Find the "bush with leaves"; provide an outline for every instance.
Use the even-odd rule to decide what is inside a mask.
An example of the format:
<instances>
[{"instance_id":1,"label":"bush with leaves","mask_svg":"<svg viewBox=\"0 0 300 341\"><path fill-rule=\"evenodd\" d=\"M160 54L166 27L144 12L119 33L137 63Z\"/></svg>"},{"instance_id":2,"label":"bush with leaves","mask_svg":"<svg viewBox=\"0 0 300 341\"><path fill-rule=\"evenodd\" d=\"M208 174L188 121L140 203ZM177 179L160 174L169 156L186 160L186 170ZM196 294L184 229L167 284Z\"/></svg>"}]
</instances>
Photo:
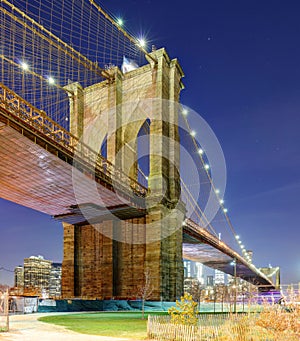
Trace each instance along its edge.
<instances>
[{"instance_id":1,"label":"bush with leaves","mask_svg":"<svg viewBox=\"0 0 300 341\"><path fill-rule=\"evenodd\" d=\"M192 295L186 293L181 297L180 301L176 299L176 307L171 307L168 311L171 317L171 323L175 324L190 325L197 325L198 320L197 317L197 303L193 301Z\"/></svg>"}]
</instances>

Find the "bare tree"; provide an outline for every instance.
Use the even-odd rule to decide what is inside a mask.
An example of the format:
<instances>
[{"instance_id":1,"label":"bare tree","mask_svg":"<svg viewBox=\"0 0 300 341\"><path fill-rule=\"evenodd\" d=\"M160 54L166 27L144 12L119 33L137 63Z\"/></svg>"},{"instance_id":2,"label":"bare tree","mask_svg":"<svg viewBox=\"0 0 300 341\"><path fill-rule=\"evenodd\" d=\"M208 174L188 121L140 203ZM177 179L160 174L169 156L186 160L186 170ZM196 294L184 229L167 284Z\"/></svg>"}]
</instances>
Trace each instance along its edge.
<instances>
[{"instance_id":1,"label":"bare tree","mask_svg":"<svg viewBox=\"0 0 300 341\"><path fill-rule=\"evenodd\" d=\"M141 297L142 301L142 319L144 319L145 307L145 301L150 298L154 288L153 289L153 285L151 283L151 273L149 269L147 267L146 270L144 272L144 278L143 283L139 290L139 296Z\"/></svg>"},{"instance_id":2,"label":"bare tree","mask_svg":"<svg viewBox=\"0 0 300 341\"><path fill-rule=\"evenodd\" d=\"M226 297L228 290L227 286L224 284L217 284L215 287L215 289L216 301L221 303L221 310L223 313L224 309L224 301Z\"/></svg>"},{"instance_id":3,"label":"bare tree","mask_svg":"<svg viewBox=\"0 0 300 341\"><path fill-rule=\"evenodd\" d=\"M200 312L201 299L203 299L204 295L203 293L205 289L205 288L199 281L195 279L196 280L192 282L192 285L190 293L191 293L194 301L198 302L198 311Z\"/></svg>"}]
</instances>

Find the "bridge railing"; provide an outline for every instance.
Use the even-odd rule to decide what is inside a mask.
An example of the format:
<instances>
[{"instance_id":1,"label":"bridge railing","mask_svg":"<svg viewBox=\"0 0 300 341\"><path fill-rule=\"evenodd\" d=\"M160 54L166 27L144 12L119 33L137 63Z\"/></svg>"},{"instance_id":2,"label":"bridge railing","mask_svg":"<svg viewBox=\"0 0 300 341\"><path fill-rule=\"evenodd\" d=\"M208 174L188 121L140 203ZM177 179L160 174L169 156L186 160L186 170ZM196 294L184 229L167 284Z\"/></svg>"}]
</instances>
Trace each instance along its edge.
<instances>
[{"instance_id":1,"label":"bridge railing","mask_svg":"<svg viewBox=\"0 0 300 341\"><path fill-rule=\"evenodd\" d=\"M78 138L62 127L48 116L45 112L33 106L2 83L0 83L0 107L4 108L14 120L30 127L34 131L40 133L44 136L70 152L73 157L76 156L77 161L82 161L95 168L95 173L100 172L110 179L114 179L114 183L130 188L139 196L146 196L148 189L116 167L110 162L87 145L81 142Z\"/></svg>"}]
</instances>

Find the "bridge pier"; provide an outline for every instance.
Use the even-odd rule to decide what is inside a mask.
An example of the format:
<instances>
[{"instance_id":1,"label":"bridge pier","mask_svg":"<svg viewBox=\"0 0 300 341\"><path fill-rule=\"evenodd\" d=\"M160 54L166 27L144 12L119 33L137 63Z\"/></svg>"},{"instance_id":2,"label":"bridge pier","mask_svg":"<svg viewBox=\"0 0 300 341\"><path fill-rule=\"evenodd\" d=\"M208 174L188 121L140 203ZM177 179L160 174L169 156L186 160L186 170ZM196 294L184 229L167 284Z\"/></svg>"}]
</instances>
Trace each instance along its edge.
<instances>
[{"instance_id":1,"label":"bridge pier","mask_svg":"<svg viewBox=\"0 0 300 341\"><path fill-rule=\"evenodd\" d=\"M151 294L151 300L160 300L173 301L182 295L183 284L182 237L182 224L184 213L174 209L163 219L161 210L166 210L158 208L145 217L119 221L105 221L101 223L90 225L74 225L63 223L64 229L64 251L62 289L62 295L66 298L72 297L99 298L105 299L118 298L130 299L139 297L139 292L143 286L145 270L150 272L150 285L153 290Z\"/></svg>"}]
</instances>

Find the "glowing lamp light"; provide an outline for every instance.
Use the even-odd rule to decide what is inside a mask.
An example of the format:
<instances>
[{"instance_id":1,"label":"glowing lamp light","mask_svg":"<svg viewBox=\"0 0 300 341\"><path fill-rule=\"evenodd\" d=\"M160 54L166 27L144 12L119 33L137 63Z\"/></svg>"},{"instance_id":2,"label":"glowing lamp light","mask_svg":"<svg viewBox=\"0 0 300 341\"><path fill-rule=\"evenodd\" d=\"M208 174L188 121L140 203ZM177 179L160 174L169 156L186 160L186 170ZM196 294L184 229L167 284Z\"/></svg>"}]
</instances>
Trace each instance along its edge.
<instances>
[{"instance_id":1,"label":"glowing lamp light","mask_svg":"<svg viewBox=\"0 0 300 341\"><path fill-rule=\"evenodd\" d=\"M50 76L48 79L48 83L51 85L54 85L55 83L55 79L54 78Z\"/></svg>"},{"instance_id":2,"label":"glowing lamp light","mask_svg":"<svg viewBox=\"0 0 300 341\"><path fill-rule=\"evenodd\" d=\"M227 207L226 209L225 207L223 210L224 213L227 213L228 211Z\"/></svg>"},{"instance_id":3,"label":"glowing lamp light","mask_svg":"<svg viewBox=\"0 0 300 341\"><path fill-rule=\"evenodd\" d=\"M215 191L216 194L219 194L220 192L219 188L218 190L217 188Z\"/></svg>"},{"instance_id":4,"label":"glowing lamp light","mask_svg":"<svg viewBox=\"0 0 300 341\"><path fill-rule=\"evenodd\" d=\"M21 67L24 71L28 71L29 69L29 65L25 62L23 62L19 65L21 65Z\"/></svg>"},{"instance_id":5,"label":"glowing lamp light","mask_svg":"<svg viewBox=\"0 0 300 341\"><path fill-rule=\"evenodd\" d=\"M124 22L122 18L118 18L117 20L117 24L120 26L123 26Z\"/></svg>"},{"instance_id":6,"label":"glowing lamp light","mask_svg":"<svg viewBox=\"0 0 300 341\"><path fill-rule=\"evenodd\" d=\"M235 237L237 240L241 238L239 237L241 236L237 235Z\"/></svg>"},{"instance_id":7,"label":"glowing lamp light","mask_svg":"<svg viewBox=\"0 0 300 341\"><path fill-rule=\"evenodd\" d=\"M148 180L150 178L147 176L145 176L145 179Z\"/></svg>"},{"instance_id":8,"label":"glowing lamp light","mask_svg":"<svg viewBox=\"0 0 300 341\"><path fill-rule=\"evenodd\" d=\"M203 149L200 148L198 151L198 152L201 156L204 152Z\"/></svg>"},{"instance_id":9,"label":"glowing lamp light","mask_svg":"<svg viewBox=\"0 0 300 341\"><path fill-rule=\"evenodd\" d=\"M224 200L222 199L218 202L220 202L220 204L224 204Z\"/></svg>"},{"instance_id":10,"label":"glowing lamp light","mask_svg":"<svg viewBox=\"0 0 300 341\"><path fill-rule=\"evenodd\" d=\"M182 113L185 117L188 113L188 110L187 109L184 109L183 108Z\"/></svg>"},{"instance_id":11,"label":"glowing lamp light","mask_svg":"<svg viewBox=\"0 0 300 341\"><path fill-rule=\"evenodd\" d=\"M146 42L144 38L140 38L139 40L138 38L138 43L140 47L145 47L146 46Z\"/></svg>"},{"instance_id":12,"label":"glowing lamp light","mask_svg":"<svg viewBox=\"0 0 300 341\"><path fill-rule=\"evenodd\" d=\"M193 138L194 137L196 136L196 132L194 130L190 132L190 134Z\"/></svg>"},{"instance_id":13,"label":"glowing lamp light","mask_svg":"<svg viewBox=\"0 0 300 341\"><path fill-rule=\"evenodd\" d=\"M241 240L238 240L238 243L241 244L242 244Z\"/></svg>"},{"instance_id":14,"label":"glowing lamp light","mask_svg":"<svg viewBox=\"0 0 300 341\"><path fill-rule=\"evenodd\" d=\"M207 171L210 167L208 164L205 164L204 167Z\"/></svg>"}]
</instances>

